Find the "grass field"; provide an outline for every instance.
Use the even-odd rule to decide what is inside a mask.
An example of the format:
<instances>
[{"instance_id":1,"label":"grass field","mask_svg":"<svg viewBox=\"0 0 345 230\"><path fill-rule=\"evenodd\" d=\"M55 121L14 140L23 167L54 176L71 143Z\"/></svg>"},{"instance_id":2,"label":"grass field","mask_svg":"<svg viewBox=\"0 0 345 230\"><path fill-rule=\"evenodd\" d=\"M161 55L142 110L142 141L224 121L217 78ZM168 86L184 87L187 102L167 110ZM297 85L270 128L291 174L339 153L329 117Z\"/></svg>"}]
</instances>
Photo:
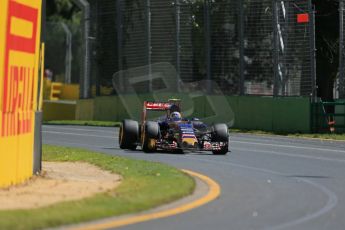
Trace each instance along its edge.
<instances>
[{"instance_id":1,"label":"grass field","mask_svg":"<svg viewBox=\"0 0 345 230\"><path fill-rule=\"evenodd\" d=\"M101 168L121 175L124 179L122 183L113 191L78 201L60 203L46 207L30 210L0 211L0 229L21 229L25 230L45 228L80 222L146 210L154 207L183 197L192 193L195 187L194 180L179 170L163 164L131 159L91 152L86 150L71 148L44 145L43 148L43 161L72 162L88 162Z\"/></svg>"}]
</instances>

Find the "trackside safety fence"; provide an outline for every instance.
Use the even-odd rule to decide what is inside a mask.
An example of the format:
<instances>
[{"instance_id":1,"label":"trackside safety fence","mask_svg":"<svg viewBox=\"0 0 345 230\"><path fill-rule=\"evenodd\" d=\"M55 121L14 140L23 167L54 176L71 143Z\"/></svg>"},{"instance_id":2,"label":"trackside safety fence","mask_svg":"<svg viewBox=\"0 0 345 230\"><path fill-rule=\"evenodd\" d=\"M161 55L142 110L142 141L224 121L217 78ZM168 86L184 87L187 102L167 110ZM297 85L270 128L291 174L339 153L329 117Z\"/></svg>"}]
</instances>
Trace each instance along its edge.
<instances>
[{"instance_id":1,"label":"trackside safety fence","mask_svg":"<svg viewBox=\"0 0 345 230\"><path fill-rule=\"evenodd\" d=\"M314 14L311 0L202 0L198 1L188 0L121 0L117 1L107 0L89 0L90 8L90 33L87 40L90 44L91 82L90 87L95 87L97 96L101 94L101 87L111 87L114 74L139 67L148 66L147 72L142 74L151 76L150 66L157 63L168 63L176 69L175 84L197 82L207 80L208 92L217 94L212 84L217 84L221 89L221 94L232 95L310 96L315 94L315 53ZM139 92L150 92L154 85L159 86L160 82L154 82L136 87ZM126 82L116 82L120 85ZM193 91L193 87L187 90Z\"/></svg>"}]
</instances>

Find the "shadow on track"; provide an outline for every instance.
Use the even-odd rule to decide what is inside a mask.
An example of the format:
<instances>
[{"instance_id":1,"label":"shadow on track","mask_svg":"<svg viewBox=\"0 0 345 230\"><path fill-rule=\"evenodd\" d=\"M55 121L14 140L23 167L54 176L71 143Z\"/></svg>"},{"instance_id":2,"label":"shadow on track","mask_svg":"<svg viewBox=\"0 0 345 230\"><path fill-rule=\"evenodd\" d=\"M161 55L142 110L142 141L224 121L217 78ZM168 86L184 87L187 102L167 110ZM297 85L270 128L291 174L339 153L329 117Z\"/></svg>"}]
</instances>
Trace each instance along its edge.
<instances>
[{"instance_id":1,"label":"shadow on track","mask_svg":"<svg viewBox=\"0 0 345 230\"><path fill-rule=\"evenodd\" d=\"M157 150L157 151L150 153L146 153L144 154L153 155L184 155L203 156L212 156L210 155L217 157L225 157L228 155L215 155L211 153L203 151L186 151L182 152L176 151L171 151ZM132 150L128 150L122 149L118 147L104 147L101 149L110 150L121 150L125 152L135 153L136 152L145 153L140 149ZM231 153L231 151L228 152Z\"/></svg>"}]
</instances>

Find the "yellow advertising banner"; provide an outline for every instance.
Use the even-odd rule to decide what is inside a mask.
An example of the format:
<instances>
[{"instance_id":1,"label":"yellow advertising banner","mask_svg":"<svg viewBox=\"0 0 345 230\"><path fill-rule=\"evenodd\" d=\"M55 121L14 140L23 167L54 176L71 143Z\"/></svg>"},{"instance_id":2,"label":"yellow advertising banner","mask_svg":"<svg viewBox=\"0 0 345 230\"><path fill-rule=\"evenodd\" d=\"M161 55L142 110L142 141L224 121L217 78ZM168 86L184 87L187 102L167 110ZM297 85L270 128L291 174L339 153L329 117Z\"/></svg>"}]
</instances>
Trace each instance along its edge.
<instances>
[{"instance_id":1,"label":"yellow advertising banner","mask_svg":"<svg viewBox=\"0 0 345 230\"><path fill-rule=\"evenodd\" d=\"M37 104L39 73L40 40L41 22L41 12L42 0L1 0L0 3L0 187L2 187L22 182L32 176L33 168L34 131L35 115L37 108Z\"/></svg>"}]
</instances>

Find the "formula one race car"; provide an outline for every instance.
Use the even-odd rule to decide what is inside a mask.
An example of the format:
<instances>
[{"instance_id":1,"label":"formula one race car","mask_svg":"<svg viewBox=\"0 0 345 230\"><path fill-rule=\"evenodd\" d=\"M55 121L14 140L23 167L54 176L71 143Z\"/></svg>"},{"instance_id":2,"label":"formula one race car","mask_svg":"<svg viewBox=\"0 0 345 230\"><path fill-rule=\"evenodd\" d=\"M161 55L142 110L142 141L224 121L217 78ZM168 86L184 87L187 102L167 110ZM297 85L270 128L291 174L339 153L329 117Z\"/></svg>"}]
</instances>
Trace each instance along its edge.
<instances>
[{"instance_id":1,"label":"formula one race car","mask_svg":"<svg viewBox=\"0 0 345 230\"><path fill-rule=\"evenodd\" d=\"M172 99L167 102L144 102L141 126L137 121L131 120L124 120L121 125L119 135L119 144L121 149L129 149L134 150L139 144L144 152L153 152L158 149L166 151L183 153L185 150L194 151L211 151L216 155L225 155L228 151L229 140L228 127L226 124L215 124L211 126L208 126L198 119L183 119L180 112L180 100L176 99ZM147 120L147 111L161 111L167 113L162 117L155 121L151 121Z\"/></svg>"}]
</instances>

